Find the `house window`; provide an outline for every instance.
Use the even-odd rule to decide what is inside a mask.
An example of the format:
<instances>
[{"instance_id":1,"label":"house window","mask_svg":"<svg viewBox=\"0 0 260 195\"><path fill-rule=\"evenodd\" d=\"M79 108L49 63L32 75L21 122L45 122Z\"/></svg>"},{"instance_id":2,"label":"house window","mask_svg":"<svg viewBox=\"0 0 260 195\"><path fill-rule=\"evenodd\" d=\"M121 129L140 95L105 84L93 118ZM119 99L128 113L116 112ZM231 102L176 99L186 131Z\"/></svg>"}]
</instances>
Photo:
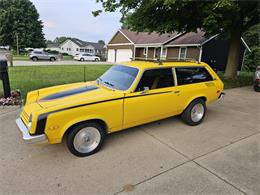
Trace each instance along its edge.
<instances>
[{"instance_id":1,"label":"house window","mask_svg":"<svg viewBox=\"0 0 260 195\"><path fill-rule=\"evenodd\" d=\"M84 52L84 49L80 49L80 52Z\"/></svg>"},{"instance_id":2,"label":"house window","mask_svg":"<svg viewBox=\"0 0 260 195\"><path fill-rule=\"evenodd\" d=\"M63 46L61 49L63 50Z\"/></svg>"},{"instance_id":3,"label":"house window","mask_svg":"<svg viewBox=\"0 0 260 195\"><path fill-rule=\"evenodd\" d=\"M77 51L80 49L76 48L76 52Z\"/></svg>"},{"instance_id":4,"label":"house window","mask_svg":"<svg viewBox=\"0 0 260 195\"><path fill-rule=\"evenodd\" d=\"M147 56L147 49L149 48L144 48L143 53L144 56Z\"/></svg>"},{"instance_id":5,"label":"house window","mask_svg":"<svg viewBox=\"0 0 260 195\"><path fill-rule=\"evenodd\" d=\"M187 49L188 48L184 47L186 48L182 47L179 49L179 59L186 59Z\"/></svg>"},{"instance_id":6,"label":"house window","mask_svg":"<svg viewBox=\"0 0 260 195\"><path fill-rule=\"evenodd\" d=\"M94 53L94 50L92 49L85 49L85 52L88 53Z\"/></svg>"}]
</instances>

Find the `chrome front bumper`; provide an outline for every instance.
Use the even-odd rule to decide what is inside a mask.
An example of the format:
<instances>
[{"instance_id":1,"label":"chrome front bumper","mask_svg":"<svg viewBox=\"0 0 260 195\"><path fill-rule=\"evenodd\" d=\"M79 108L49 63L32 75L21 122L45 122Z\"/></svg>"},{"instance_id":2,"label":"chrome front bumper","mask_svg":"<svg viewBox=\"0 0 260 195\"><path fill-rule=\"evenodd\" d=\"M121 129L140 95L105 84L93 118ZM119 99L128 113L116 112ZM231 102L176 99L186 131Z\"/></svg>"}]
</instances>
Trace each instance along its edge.
<instances>
[{"instance_id":1,"label":"chrome front bumper","mask_svg":"<svg viewBox=\"0 0 260 195\"><path fill-rule=\"evenodd\" d=\"M48 140L46 135L45 134L32 136L29 133L29 131L19 116L18 118L17 116L16 123L20 131L22 132L23 138L24 141L29 144L35 144L46 143Z\"/></svg>"},{"instance_id":2,"label":"chrome front bumper","mask_svg":"<svg viewBox=\"0 0 260 195\"><path fill-rule=\"evenodd\" d=\"M219 99L223 99L225 95L224 91L223 93L222 91L218 98Z\"/></svg>"}]
</instances>

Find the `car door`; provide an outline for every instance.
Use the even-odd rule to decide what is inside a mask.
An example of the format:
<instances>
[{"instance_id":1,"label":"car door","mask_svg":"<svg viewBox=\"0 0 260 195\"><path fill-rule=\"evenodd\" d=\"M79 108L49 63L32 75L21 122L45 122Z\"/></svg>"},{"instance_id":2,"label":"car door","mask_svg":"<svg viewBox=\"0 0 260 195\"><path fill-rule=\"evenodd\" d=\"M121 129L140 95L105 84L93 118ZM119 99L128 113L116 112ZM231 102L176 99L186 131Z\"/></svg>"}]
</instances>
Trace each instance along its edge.
<instances>
[{"instance_id":1,"label":"car door","mask_svg":"<svg viewBox=\"0 0 260 195\"><path fill-rule=\"evenodd\" d=\"M49 57L49 53L45 52L44 53L44 58L45 60L49 60L50 56Z\"/></svg>"},{"instance_id":2,"label":"car door","mask_svg":"<svg viewBox=\"0 0 260 195\"><path fill-rule=\"evenodd\" d=\"M123 127L126 128L149 122L161 119L170 116L177 114L181 108L178 105L179 98L178 91L178 87L174 83L173 70L170 66L170 68L160 68L145 70L134 92L130 93L125 96L124 105L124 114Z\"/></svg>"},{"instance_id":3,"label":"car door","mask_svg":"<svg viewBox=\"0 0 260 195\"><path fill-rule=\"evenodd\" d=\"M44 59L43 52L39 51L36 51L35 54L36 55L38 59L43 60Z\"/></svg>"},{"instance_id":4,"label":"car door","mask_svg":"<svg viewBox=\"0 0 260 195\"><path fill-rule=\"evenodd\" d=\"M86 59L84 60L91 61L92 61L92 56L90 54L86 54Z\"/></svg>"}]
</instances>

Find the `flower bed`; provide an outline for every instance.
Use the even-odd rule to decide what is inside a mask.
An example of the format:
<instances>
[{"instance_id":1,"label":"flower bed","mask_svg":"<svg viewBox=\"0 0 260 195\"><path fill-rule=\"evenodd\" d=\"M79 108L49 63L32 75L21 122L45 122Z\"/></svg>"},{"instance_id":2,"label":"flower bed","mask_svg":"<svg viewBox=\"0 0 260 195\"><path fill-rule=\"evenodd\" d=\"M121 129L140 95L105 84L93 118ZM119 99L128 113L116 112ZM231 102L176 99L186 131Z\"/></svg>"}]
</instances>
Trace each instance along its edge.
<instances>
[{"instance_id":1,"label":"flower bed","mask_svg":"<svg viewBox=\"0 0 260 195\"><path fill-rule=\"evenodd\" d=\"M15 91L11 91L11 97L6 97L8 98L2 97L0 97L0 106L10 106L17 105L21 105L22 101L21 100L21 94L19 90L13 90Z\"/></svg>"}]
</instances>

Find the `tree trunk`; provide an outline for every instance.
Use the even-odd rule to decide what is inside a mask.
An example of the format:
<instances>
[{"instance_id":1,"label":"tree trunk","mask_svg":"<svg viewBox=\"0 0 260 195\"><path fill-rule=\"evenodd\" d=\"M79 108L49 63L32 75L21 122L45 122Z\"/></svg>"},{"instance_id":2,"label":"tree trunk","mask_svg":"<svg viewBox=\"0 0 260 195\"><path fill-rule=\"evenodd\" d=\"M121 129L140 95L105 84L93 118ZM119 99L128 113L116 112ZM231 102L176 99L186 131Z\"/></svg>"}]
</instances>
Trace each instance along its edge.
<instances>
[{"instance_id":1,"label":"tree trunk","mask_svg":"<svg viewBox=\"0 0 260 195\"><path fill-rule=\"evenodd\" d=\"M227 78L235 79L237 76L237 70L239 65L240 51L241 39L242 33L238 30L236 31L231 32L231 37L229 50L227 63L224 76Z\"/></svg>"}]
</instances>

